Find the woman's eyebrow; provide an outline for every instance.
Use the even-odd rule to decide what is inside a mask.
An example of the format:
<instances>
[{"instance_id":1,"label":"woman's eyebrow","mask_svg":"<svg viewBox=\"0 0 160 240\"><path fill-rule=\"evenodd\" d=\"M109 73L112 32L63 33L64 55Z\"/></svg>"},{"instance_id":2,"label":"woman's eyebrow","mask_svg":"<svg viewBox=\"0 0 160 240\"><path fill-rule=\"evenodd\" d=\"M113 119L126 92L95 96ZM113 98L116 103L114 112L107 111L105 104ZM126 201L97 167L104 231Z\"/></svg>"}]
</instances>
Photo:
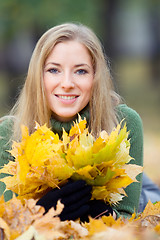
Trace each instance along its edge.
<instances>
[{"instance_id":1,"label":"woman's eyebrow","mask_svg":"<svg viewBox=\"0 0 160 240\"><path fill-rule=\"evenodd\" d=\"M61 65L58 63L53 62L49 62L45 64L45 66L50 65L48 64L59 66Z\"/></svg>"},{"instance_id":2,"label":"woman's eyebrow","mask_svg":"<svg viewBox=\"0 0 160 240\"><path fill-rule=\"evenodd\" d=\"M84 63L80 63L82 64L76 64L75 67L81 67L86 66L90 68L91 68L88 64Z\"/></svg>"}]
</instances>

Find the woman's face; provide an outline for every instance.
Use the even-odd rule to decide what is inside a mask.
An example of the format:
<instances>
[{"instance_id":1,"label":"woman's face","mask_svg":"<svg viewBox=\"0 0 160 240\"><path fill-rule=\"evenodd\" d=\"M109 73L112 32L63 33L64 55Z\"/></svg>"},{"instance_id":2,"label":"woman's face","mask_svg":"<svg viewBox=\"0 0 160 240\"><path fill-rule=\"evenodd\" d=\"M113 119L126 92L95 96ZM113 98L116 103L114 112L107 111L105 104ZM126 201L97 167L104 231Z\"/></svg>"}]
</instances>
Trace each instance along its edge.
<instances>
[{"instance_id":1,"label":"woman's face","mask_svg":"<svg viewBox=\"0 0 160 240\"><path fill-rule=\"evenodd\" d=\"M77 113L81 111L88 103L90 99L93 82L94 74L91 57L86 47L82 44L76 41L66 41L57 44L52 51L46 60L44 68L44 84L46 96L48 103L49 107L52 111L53 115L57 120L65 122L73 119Z\"/></svg>"}]
</instances>

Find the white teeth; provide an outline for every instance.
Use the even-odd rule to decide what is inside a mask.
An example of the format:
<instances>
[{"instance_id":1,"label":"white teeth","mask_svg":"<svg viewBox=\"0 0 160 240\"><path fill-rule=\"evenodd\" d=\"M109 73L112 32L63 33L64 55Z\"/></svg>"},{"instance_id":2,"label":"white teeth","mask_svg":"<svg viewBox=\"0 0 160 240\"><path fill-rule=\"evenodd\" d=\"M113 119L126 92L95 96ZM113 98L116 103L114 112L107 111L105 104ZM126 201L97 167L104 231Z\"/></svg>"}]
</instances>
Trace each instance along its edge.
<instances>
[{"instance_id":1,"label":"white teeth","mask_svg":"<svg viewBox=\"0 0 160 240\"><path fill-rule=\"evenodd\" d=\"M66 100L70 100L76 98L76 96L65 96L59 95L59 98L66 99Z\"/></svg>"}]
</instances>

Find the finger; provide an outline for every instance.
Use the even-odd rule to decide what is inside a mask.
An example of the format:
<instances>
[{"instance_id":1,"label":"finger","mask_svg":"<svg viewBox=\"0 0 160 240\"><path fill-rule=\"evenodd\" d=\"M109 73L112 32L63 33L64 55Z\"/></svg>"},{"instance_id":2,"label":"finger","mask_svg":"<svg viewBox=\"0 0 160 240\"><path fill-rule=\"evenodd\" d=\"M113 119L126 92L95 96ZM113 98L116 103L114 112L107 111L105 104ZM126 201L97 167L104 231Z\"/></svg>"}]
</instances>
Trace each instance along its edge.
<instances>
[{"instance_id":1,"label":"finger","mask_svg":"<svg viewBox=\"0 0 160 240\"><path fill-rule=\"evenodd\" d=\"M68 195L64 197L63 196L62 203L66 206L79 202L83 201L83 198L87 197L87 201L89 201L91 197L91 191L92 187L88 185L87 185L82 189L80 189L80 190L70 194L71 195Z\"/></svg>"},{"instance_id":2,"label":"finger","mask_svg":"<svg viewBox=\"0 0 160 240\"><path fill-rule=\"evenodd\" d=\"M86 214L87 214L87 213L89 209L89 205L84 205L78 209L77 210L77 211L72 212L69 214L64 214L60 215L60 217L61 221L70 220L75 220Z\"/></svg>"},{"instance_id":3,"label":"finger","mask_svg":"<svg viewBox=\"0 0 160 240\"><path fill-rule=\"evenodd\" d=\"M55 202L55 205L58 199L59 199L59 195L58 190L60 189L53 189L46 194L40 199L38 200L37 205L54 205Z\"/></svg>"},{"instance_id":4,"label":"finger","mask_svg":"<svg viewBox=\"0 0 160 240\"><path fill-rule=\"evenodd\" d=\"M75 211L81 207L89 202L90 198L89 196L86 196L82 198L78 201L74 203L67 206L65 204L65 206L62 213L64 214L69 213Z\"/></svg>"},{"instance_id":5,"label":"finger","mask_svg":"<svg viewBox=\"0 0 160 240\"><path fill-rule=\"evenodd\" d=\"M59 190L60 194L62 197L66 195L68 195L74 192L81 191L81 189L82 189L86 186L86 182L83 180L79 180L74 182L69 182L65 185Z\"/></svg>"},{"instance_id":6,"label":"finger","mask_svg":"<svg viewBox=\"0 0 160 240\"><path fill-rule=\"evenodd\" d=\"M43 203L52 202L57 202L58 200L59 199L64 197L62 196L69 195L73 192L79 191L85 187L86 186L86 182L84 180L80 180L75 182L70 181L66 184L60 189L55 188L50 191L41 198L37 203L37 205L42 205Z\"/></svg>"}]
</instances>

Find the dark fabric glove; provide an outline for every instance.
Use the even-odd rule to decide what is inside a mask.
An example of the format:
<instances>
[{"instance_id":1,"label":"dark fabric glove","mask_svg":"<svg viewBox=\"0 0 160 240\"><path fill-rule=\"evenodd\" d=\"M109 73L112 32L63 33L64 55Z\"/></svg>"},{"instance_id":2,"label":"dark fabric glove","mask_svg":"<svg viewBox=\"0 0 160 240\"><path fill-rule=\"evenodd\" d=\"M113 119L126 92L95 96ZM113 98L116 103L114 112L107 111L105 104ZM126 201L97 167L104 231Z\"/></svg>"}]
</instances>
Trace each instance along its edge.
<instances>
[{"instance_id":1,"label":"dark fabric glove","mask_svg":"<svg viewBox=\"0 0 160 240\"><path fill-rule=\"evenodd\" d=\"M64 204L64 208L62 212L59 216L62 221L69 220L75 220L86 214L89 210L89 206L88 203L91 197L91 186L87 185L85 181L81 180L76 181L74 182L70 180L68 183L61 187L61 189L54 189L50 191L40 199L37 203L37 205L40 205L44 207L46 212L52 207L56 208L57 202L59 199Z\"/></svg>"},{"instance_id":2,"label":"dark fabric glove","mask_svg":"<svg viewBox=\"0 0 160 240\"><path fill-rule=\"evenodd\" d=\"M108 204L100 200L90 200L88 204L89 205L89 209L86 215L85 213L80 219L83 222L89 222L89 218L87 217L91 216L93 218L98 218L104 215L106 216L113 215L113 211L112 207Z\"/></svg>"}]
</instances>

